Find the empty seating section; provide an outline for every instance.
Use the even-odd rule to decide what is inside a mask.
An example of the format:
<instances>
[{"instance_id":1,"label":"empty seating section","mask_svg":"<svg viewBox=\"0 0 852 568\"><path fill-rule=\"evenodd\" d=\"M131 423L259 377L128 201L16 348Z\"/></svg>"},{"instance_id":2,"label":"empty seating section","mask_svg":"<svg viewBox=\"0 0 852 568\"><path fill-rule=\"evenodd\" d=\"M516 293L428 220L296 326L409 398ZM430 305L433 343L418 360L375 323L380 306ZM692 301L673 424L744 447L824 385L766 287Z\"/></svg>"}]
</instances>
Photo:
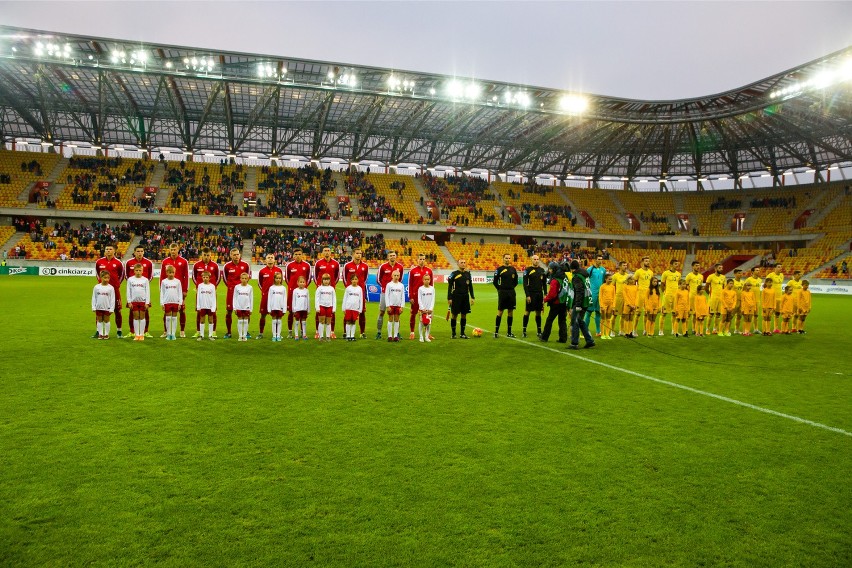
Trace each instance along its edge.
<instances>
[{"instance_id":1,"label":"empty seating section","mask_svg":"<svg viewBox=\"0 0 852 568\"><path fill-rule=\"evenodd\" d=\"M57 200L56 207L60 209L83 210L104 210L120 212L138 212L140 207L130 204L137 188L145 185L154 168L154 162L117 157L73 156L64 174L65 186Z\"/></svg>"},{"instance_id":2,"label":"empty seating section","mask_svg":"<svg viewBox=\"0 0 852 568\"><path fill-rule=\"evenodd\" d=\"M126 252L133 235L128 226L113 227L105 223L94 223L76 228L69 223L46 226L40 221L33 221L30 229L15 245L22 248L27 260L94 260L103 255L103 249L108 243L116 247L116 257L122 258Z\"/></svg>"},{"instance_id":3,"label":"empty seating section","mask_svg":"<svg viewBox=\"0 0 852 568\"><path fill-rule=\"evenodd\" d=\"M613 199L612 191L570 188L564 188L565 193L578 210L577 212L586 211L595 221L597 231L602 233L619 234L630 234L634 232L624 227L616 216L620 210ZM582 221L578 221L577 226L582 225Z\"/></svg>"},{"instance_id":4,"label":"empty seating section","mask_svg":"<svg viewBox=\"0 0 852 568\"><path fill-rule=\"evenodd\" d=\"M689 215L690 223L690 229L696 229L701 236L720 236L729 235L732 215L731 211L711 210L711 206L718 197L707 192L683 194L681 198L685 212Z\"/></svg>"},{"instance_id":5,"label":"empty seating section","mask_svg":"<svg viewBox=\"0 0 852 568\"><path fill-rule=\"evenodd\" d=\"M643 234L655 235L668 233L673 229L678 229L674 216L676 212L673 198L670 193L658 193L622 191L612 193L614 198L620 201L626 211L633 214L640 222L640 229Z\"/></svg>"},{"instance_id":6,"label":"empty seating section","mask_svg":"<svg viewBox=\"0 0 852 568\"><path fill-rule=\"evenodd\" d=\"M628 270L632 272L641 267L641 261L644 256L650 256L651 268L656 275L660 275L669 268L671 259L678 259L682 268L686 254L684 250L637 249L633 248L614 248L609 251L611 257L619 262L625 260L628 264Z\"/></svg>"},{"instance_id":7,"label":"empty seating section","mask_svg":"<svg viewBox=\"0 0 852 568\"><path fill-rule=\"evenodd\" d=\"M0 247L2 247L12 238L16 231L15 227L9 226L0 226Z\"/></svg>"},{"instance_id":8,"label":"empty seating section","mask_svg":"<svg viewBox=\"0 0 852 568\"><path fill-rule=\"evenodd\" d=\"M829 248L818 247L816 248L788 249L787 248L781 249L775 257L776 263L782 265L784 274L788 277L798 270L805 274L809 273L838 255ZM791 256L791 250L794 256Z\"/></svg>"},{"instance_id":9,"label":"empty seating section","mask_svg":"<svg viewBox=\"0 0 852 568\"><path fill-rule=\"evenodd\" d=\"M733 251L726 249L720 249L718 250L698 250L695 254L695 258L700 264L702 272L705 272L712 270L716 263L720 263L733 254ZM691 270L691 265L683 268L684 273Z\"/></svg>"},{"instance_id":10,"label":"empty seating section","mask_svg":"<svg viewBox=\"0 0 852 568\"><path fill-rule=\"evenodd\" d=\"M200 260L202 248L209 247L213 255L213 259L221 264L228 261L230 249L235 247L242 250L242 236L240 230L232 227L220 226L216 227L175 225L147 225L138 229L138 233L140 237L140 245L146 248L146 255L149 259L157 261L164 259L169 255L169 246L173 241L181 244L180 255L192 263Z\"/></svg>"},{"instance_id":11,"label":"empty seating section","mask_svg":"<svg viewBox=\"0 0 852 568\"><path fill-rule=\"evenodd\" d=\"M512 255L512 263L519 271L531 263L525 249L519 245L509 244L498 244L488 243L484 244L472 243L463 244L456 242L447 242L446 246L456 261L465 258L468 270L478 270L493 271L503 263L503 255L507 253Z\"/></svg>"},{"instance_id":12,"label":"empty seating section","mask_svg":"<svg viewBox=\"0 0 852 568\"><path fill-rule=\"evenodd\" d=\"M183 214L238 215L238 207L233 204L233 191L244 188L245 167L241 165L230 165L187 161L178 163L168 163L163 185L173 187L164 207L164 213Z\"/></svg>"},{"instance_id":13,"label":"empty seating section","mask_svg":"<svg viewBox=\"0 0 852 568\"><path fill-rule=\"evenodd\" d=\"M536 230L568 231L575 230L572 226L572 220L576 214L555 188L548 186L542 186L535 184L525 185L496 181L491 185L500 195L504 203L513 207L521 216L522 223L525 228ZM584 222L580 230L585 229Z\"/></svg>"},{"instance_id":14,"label":"empty seating section","mask_svg":"<svg viewBox=\"0 0 852 568\"><path fill-rule=\"evenodd\" d=\"M26 200L19 200L18 196L34 182L45 180L59 161L59 154L9 151L0 150L0 207L23 207L27 204Z\"/></svg>"}]
</instances>

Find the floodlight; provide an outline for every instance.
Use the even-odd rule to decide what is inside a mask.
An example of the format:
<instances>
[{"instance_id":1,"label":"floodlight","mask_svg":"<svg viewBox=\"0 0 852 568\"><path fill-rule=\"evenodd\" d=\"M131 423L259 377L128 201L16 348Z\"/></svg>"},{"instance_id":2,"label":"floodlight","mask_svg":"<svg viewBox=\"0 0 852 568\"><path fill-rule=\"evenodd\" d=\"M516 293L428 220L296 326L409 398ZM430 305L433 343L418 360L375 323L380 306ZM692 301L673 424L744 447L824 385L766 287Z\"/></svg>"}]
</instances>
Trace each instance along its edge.
<instances>
[{"instance_id":1,"label":"floodlight","mask_svg":"<svg viewBox=\"0 0 852 568\"><path fill-rule=\"evenodd\" d=\"M587 110L589 103L588 99L582 95L574 94L566 94L560 100L560 107L562 110L571 114L580 114Z\"/></svg>"},{"instance_id":2,"label":"floodlight","mask_svg":"<svg viewBox=\"0 0 852 568\"><path fill-rule=\"evenodd\" d=\"M436 90L434 88L430 88L429 90L429 94L433 96L436 94Z\"/></svg>"},{"instance_id":3,"label":"floodlight","mask_svg":"<svg viewBox=\"0 0 852 568\"><path fill-rule=\"evenodd\" d=\"M114 51L113 51L111 55L111 61L113 64L117 64L119 60L119 56L118 52Z\"/></svg>"},{"instance_id":4,"label":"floodlight","mask_svg":"<svg viewBox=\"0 0 852 568\"><path fill-rule=\"evenodd\" d=\"M477 99L481 93L482 87L478 84L472 82L465 86L464 91L465 98L472 100Z\"/></svg>"},{"instance_id":5,"label":"floodlight","mask_svg":"<svg viewBox=\"0 0 852 568\"><path fill-rule=\"evenodd\" d=\"M452 99L457 99L461 98L464 93L464 87L461 82L454 79L447 84L447 93Z\"/></svg>"},{"instance_id":6,"label":"floodlight","mask_svg":"<svg viewBox=\"0 0 852 568\"><path fill-rule=\"evenodd\" d=\"M174 66L173 65L171 61L169 61L165 63L165 67L168 69L170 69Z\"/></svg>"},{"instance_id":7,"label":"floodlight","mask_svg":"<svg viewBox=\"0 0 852 568\"><path fill-rule=\"evenodd\" d=\"M93 55L89 54L88 56L88 60L90 61L94 59Z\"/></svg>"},{"instance_id":8,"label":"floodlight","mask_svg":"<svg viewBox=\"0 0 852 568\"><path fill-rule=\"evenodd\" d=\"M528 94L524 92L520 92L515 95L515 102L519 105L523 107L529 106L530 102L530 98Z\"/></svg>"},{"instance_id":9,"label":"floodlight","mask_svg":"<svg viewBox=\"0 0 852 568\"><path fill-rule=\"evenodd\" d=\"M147 54L144 50L139 50L136 55L137 60L138 60L144 64L147 60Z\"/></svg>"},{"instance_id":10,"label":"floodlight","mask_svg":"<svg viewBox=\"0 0 852 568\"><path fill-rule=\"evenodd\" d=\"M11 49L12 52L15 53L17 52L17 48L13 46Z\"/></svg>"},{"instance_id":11,"label":"floodlight","mask_svg":"<svg viewBox=\"0 0 852 568\"><path fill-rule=\"evenodd\" d=\"M334 73L333 71L329 71L328 74L328 78L332 80L334 79Z\"/></svg>"}]
</instances>

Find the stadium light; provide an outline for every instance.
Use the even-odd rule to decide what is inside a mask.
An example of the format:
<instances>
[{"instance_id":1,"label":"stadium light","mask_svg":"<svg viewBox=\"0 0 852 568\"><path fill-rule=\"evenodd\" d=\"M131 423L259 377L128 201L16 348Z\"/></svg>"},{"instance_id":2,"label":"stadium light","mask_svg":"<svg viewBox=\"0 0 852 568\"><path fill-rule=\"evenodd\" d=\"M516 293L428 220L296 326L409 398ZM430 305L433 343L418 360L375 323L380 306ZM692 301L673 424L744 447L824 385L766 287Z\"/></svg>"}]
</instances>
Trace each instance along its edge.
<instances>
[{"instance_id":1,"label":"stadium light","mask_svg":"<svg viewBox=\"0 0 852 568\"><path fill-rule=\"evenodd\" d=\"M587 97L577 94L566 94L560 100L559 105L562 110L570 114L581 114L587 110L589 106L589 101Z\"/></svg>"},{"instance_id":2,"label":"stadium light","mask_svg":"<svg viewBox=\"0 0 852 568\"><path fill-rule=\"evenodd\" d=\"M482 86L476 83L472 82L464 86L464 95L466 99L471 100L476 100L480 95L482 90Z\"/></svg>"}]
</instances>

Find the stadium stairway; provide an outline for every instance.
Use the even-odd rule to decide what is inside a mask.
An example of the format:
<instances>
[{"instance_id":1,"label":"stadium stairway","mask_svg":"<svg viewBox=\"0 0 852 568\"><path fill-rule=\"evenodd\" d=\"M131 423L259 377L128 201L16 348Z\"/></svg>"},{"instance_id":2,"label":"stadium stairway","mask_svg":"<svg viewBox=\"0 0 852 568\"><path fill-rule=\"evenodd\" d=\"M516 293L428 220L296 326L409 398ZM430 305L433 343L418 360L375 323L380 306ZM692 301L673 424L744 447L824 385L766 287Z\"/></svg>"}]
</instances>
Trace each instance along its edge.
<instances>
[{"instance_id":1,"label":"stadium stairway","mask_svg":"<svg viewBox=\"0 0 852 568\"><path fill-rule=\"evenodd\" d=\"M27 235L27 233L19 231L12 234L5 243L0 243L0 255L1 257L4 253L8 255L9 251L19 242L20 242L23 237Z\"/></svg>"},{"instance_id":2,"label":"stadium stairway","mask_svg":"<svg viewBox=\"0 0 852 568\"><path fill-rule=\"evenodd\" d=\"M36 205L28 203L30 193L34 186L37 182L34 181L26 185L22 190L17 196L17 200L23 203L30 205Z\"/></svg>"},{"instance_id":3,"label":"stadium stairway","mask_svg":"<svg viewBox=\"0 0 852 568\"><path fill-rule=\"evenodd\" d=\"M822 220L830 213L838 207L845 199L845 194L841 190L829 203L808 218L807 223L807 227L817 227Z\"/></svg>"},{"instance_id":4,"label":"stadium stairway","mask_svg":"<svg viewBox=\"0 0 852 568\"><path fill-rule=\"evenodd\" d=\"M159 163L155 168L151 179L150 186L158 188L154 203L154 206L158 208L165 208L169 201L171 193L171 189L163 187L163 182L166 172L166 168L163 163Z\"/></svg>"},{"instance_id":5,"label":"stadium stairway","mask_svg":"<svg viewBox=\"0 0 852 568\"><path fill-rule=\"evenodd\" d=\"M431 200L420 177L412 177L411 181L413 185L417 190L420 197L424 202ZM421 205L418 201L416 205L418 213L426 220L430 219L429 213L425 206Z\"/></svg>"},{"instance_id":6,"label":"stadium stairway","mask_svg":"<svg viewBox=\"0 0 852 568\"><path fill-rule=\"evenodd\" d=\"M452 266L454 270L457 265L457 261L446 246L442 245L441 244L438 248Z\"/></svg>"},{"instance_id":7,"label":"stadium stairway","mask_svg":"<svg viewBox=\"0 0 852 568\"><path fill-rule=\"evenodd\" d=\"M248 238L243 240L242 255L243 259L250 263L253 257L254 249L254 238Z\"/></svg>"},{"instance_id":8,"label":"stadium stairway","mask_svg":"<svg viewBox=\"0 0 852 568\"><path fill-rule=\"evenodd\" d=\"M578 208L575 203L573 203L564 190L561 186L556 186L554 189L561 199L569 205L571 209L575 216L579 214L580 210Z\"/></svg>"},{"instance_id":9,"label":"stadium stairway","mask_svg":"<svg viewBox=\"0 0 852 568\"><path fill-rule=\"evenodd\" d=\"M751 259L744 262L732 268L739 268L745 272L749 271L754 267L759 265L762 258L762 255L754 255ZM728 273L726 273L726 277L733 277L733 269Z\"/></svg>"},{"instance_id":10,"label":"stadium stairway","mask_svg":"<svg viewBox=\"0 0 852 568\"><path fill-rule=\"evenodd\" d=\"M133 256L133 252L136 246L140 243L142 239L142 235L138 235L134 234L130 241L126 250L126 254L124 256L123 261L127 261Z\"/></svg>"}]
</instances>

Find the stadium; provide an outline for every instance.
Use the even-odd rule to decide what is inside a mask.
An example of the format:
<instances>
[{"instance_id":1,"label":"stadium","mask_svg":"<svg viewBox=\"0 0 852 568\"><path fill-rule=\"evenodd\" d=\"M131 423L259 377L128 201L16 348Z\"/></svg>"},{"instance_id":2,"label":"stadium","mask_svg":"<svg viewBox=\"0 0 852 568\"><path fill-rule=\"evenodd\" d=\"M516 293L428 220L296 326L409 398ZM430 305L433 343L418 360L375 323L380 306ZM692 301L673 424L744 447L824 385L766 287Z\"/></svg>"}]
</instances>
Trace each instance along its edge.
<instances>
[{"instance_id":1,"label":"stadium","mask_svg":"<svg viewBox=\"0 0 852 568\"><path fill-rule=\"evenodd\" d=\"M4 379L2 504L5 565L463 565L615 565L848 566L852 559L849 317L852 313L852 46L717 95L668 101L646 101L431 73L7 27L0 27L0 233ZM284 268L299 247L314 266L327 246L341 265L359 251L373 276L392 250L407 272L423 257L435 276L434 342L407 341L408 309L400 318L400 346L371 340L387 336L372 290L358 342L163 341L158 282L172 243L192 266L206 249L221 267L235 248L257 277L269 255ZM805 334L673 336L666 316L635 342L618 336L580 353L538 338L534 319L520 333L525 291L520 285L514 337L493 337L498 294L492 281L506 254L519 273L541 261L591 266L599 257L608 274L647 266L658 277L676 260L685 275L695 263L702 276L776 272L809 280L814 302ZM109 245L124 264L139 246L154 264L149 341L91 341L95 265ZM456 342L449 322L448 279L464 260L477 294L466 321L483 336ZM191 336L196 287L189 285L186 331ZM253 314L249 333L265 339ZM226 290L218 286L220 314Z\"/></svg>"}]
</instances>

